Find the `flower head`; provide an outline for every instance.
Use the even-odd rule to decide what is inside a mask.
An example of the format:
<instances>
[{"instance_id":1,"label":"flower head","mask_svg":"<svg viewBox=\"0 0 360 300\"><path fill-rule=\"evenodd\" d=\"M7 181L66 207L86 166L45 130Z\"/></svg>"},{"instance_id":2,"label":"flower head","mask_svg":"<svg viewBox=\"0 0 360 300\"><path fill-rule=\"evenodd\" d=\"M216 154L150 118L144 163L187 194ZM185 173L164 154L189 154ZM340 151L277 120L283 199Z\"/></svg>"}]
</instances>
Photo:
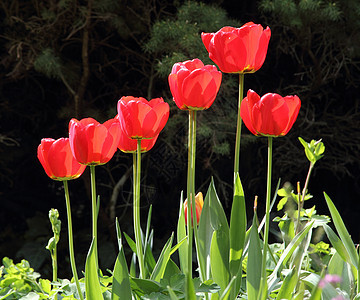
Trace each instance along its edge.
<instances>
[{"instance_id":1,"label":"flower head","mask_svg":"<svg viewBox=\"0 0 360 300\"><path fill-rule=\"evenodd\" d=\"M198 224L200 220L201 213L203 206L204 202L203 199L203 195L200 191L195 197L195 205L197 224ZM185 222L187 225L187 211L188 207L187 198L184 202L184 210ZM192 211L192 207L191 210L191 219L193 216ZM192 219L191 220L192 222Z\"/></svg>"},{"instance_id":2,"label":"flower head","mask_svg":"<svg viewBox=\"0 0 360 300\"><path fill-rule=\"evenodd\" d=\"M212 65L204 65L201 60L197 59L175 63L168 78L170 89L176 104L181 110L199 110L208 109L213 103L220 88L222 76L221 72L217 70L216 66Z\"/></svg>"},{"instance_id":3,"label":"flower head","mask_svg":"<svg viewBox=\"0 0 360 300\"><path fill-rule=\"evenodd\" d=\"M215 33L201 33L202 40L209 54L210 59L216 63L222 72L229 73L252 73L260 69L264 62L266 56L271 33L269 26L264 30L261 25L250 22L239 28L229 27L224 27Z\"/></svg>"},{"instance_id":4,"label":"flower head","mask_svg":"<svg viewBox=\"0 0 360 300\"><path fill-rule=\"evenodd\" d=\"M61 181L65 180L69 180L78 178L85 170L86 166L79 164L73 156L70 147L69 138L61 138L57 140L50 138L45 138L41 140L41 143L38 147L37 152L37 156L47 175L52 179Z\"/></svg>"},{"instance_id":5,"label":"flower head","mask_svg":"<svg viewBox=\"0 0 360 300\"><path fill-rule=\"evenodd\" d=\"M101 124L92 118L86 118L79 121L76 119L71 119L69 126L69 132L70 144L73 155L79 163L87 165L101 165L107 163L113 156L117 149L121 133L119 121L116 119L111 119L102 124Z\"/></svg>"},{"instance_id":6,"label":"flower head","mask_svg":"<svg viewBox=\"0 0 360 300\"><path fill-rule=\"evenodd\" d=\"M286 135L293 125L298 115L300 109L301 103L298 96L289 96L283 97L274 93L268 93L261 97L256 92L249 90L246 97L242 101L240 109L240 114L247 128L255 135L272 136L274 137Z\"/></svg>"},{"instance_id":7,"label":"flower head","mask_svg":"<svg viewBox=\"0 0 360 300\"><path fill-rule=\"evenodd\" d=\"M129 138L136 139L152 139L156 137L164 127L169 117L169 105L161 98L156 98L149 101L141 97L137 98L132 96L127 96L121 98L118 102L118 117L123 131Z\"/></svg>"}]
</instances>

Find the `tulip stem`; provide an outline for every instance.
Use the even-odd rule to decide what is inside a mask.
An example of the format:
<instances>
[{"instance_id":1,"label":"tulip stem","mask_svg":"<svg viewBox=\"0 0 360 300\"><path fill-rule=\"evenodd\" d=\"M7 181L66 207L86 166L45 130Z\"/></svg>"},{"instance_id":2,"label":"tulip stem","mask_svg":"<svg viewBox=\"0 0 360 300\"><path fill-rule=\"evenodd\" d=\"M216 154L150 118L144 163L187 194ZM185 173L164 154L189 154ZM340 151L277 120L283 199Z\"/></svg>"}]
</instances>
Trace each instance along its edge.
<instances>
[{"instance_id":1,"label":"tulip stem","mask_svg":"<svg viewBox=\"0 0 360 300\"><path fill-rule=\"evenodd\" d=\"M95 170L95 166L90 164L91 185L92 206L92 234L94 242L94 248L96 261L97 269L98 267L98 255L97 230L97 225L98 209L97 204L96 189Z\"/></svg>"},{"instance_id":2,"label":"tulip stem","mask_svg":"<svg viewBox=\"0 0 360 300\"><path fill-rule=\"evenodd\" d=\"M74 250L73 237L72 223L71 210L69 192L67 179L63 181L64 186L66 205L67 214L68 228L69 253L70 255L70 263L73 275L78 293L81 300L83 300L83 296L80 288L80 284L78 278L77 270L75 260Z\"/></svg>"},{"instance_id":3,"label":"tulip stem","mask_svg":"<svg viewBox=\"0 0 360 300\"><path fill-rule=\"evenodd\" d=\"M267 177L267 183L266 200L265 217L264 240L263 253L262 262L262 266L261 281L262 279L261 288L261 295L264 296L264 293L267 293L267 287L266 289L267 281L266 265L267 257L268 243L270 219L270 208L271 188L272 166L272 155L273 141L273 137L268 137L268 154Z\"/></svg>"},{"instance_id":4,"label":"tulip stem","mask_svg":"<svg viewBox=\"0 0 360 300\"><path fill-rule=\"evenodd\" d=\"M240 150L241 130L242 120L240 115L240 111L241 103L243 99L244 83L244 75L243 73L239 73L239 85L238 106L237 127L236 133L235 150L234 171L234 184L236 179L236 174L239 173Z\"/></svg>"},{"instance_id":5,"label":"tulip stem","mask_svg":"<svg viewBox=\"0 0 360 300\"><path fill-rule=\"evenodd\" d=\"M192 223L196 225L196 214L191 214L191 211L195 209L195 163L196 141L196 111L192 110L189 110L189 125L188 148L188 163L187 186L187 220L188 242L188 265L186 274L188 278L187 282L192 279L192 256L193 234L193 228ZM190 298L188 287L188 283L186 286L186 299ZM192 215L195 215L195 224L192 220Z\"/></svg>"},{"instance_id":6,"label":"tulip stem","mask_svg":"<svg viewBox=\"0 0 360 300\"><path fill-rule=\"evenodd\" d=\"M143 251L141 235L140 212L140 186L141 164L141 139L137 139L137 148L136 161L134 158L134 167L136 170L134 181L134 202L133 206L134 224L134 231L135 235L136 249L139 265L140 273L140 277L145 280L145 274L144 255Z\"/></svg>"}]
</instances>

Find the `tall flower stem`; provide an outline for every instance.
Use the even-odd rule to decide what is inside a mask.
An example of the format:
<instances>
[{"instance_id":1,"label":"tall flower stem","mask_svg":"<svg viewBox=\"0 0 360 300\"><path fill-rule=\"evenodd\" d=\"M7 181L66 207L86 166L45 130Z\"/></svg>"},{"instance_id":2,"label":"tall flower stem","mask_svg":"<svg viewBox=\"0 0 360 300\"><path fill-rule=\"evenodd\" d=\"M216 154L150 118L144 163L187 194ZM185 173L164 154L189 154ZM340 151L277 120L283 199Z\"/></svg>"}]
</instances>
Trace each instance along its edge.
<instances>
[{"instance_id":1,"label":"tall flower stem","mask_svg":"<svg viewBox=\"0 0 360 300\"><path fill-rule=\"evenodd\" d=\"M240 148L241 132L242 120L240 114L240 108L243 97L244 87L244 75L243 73L239 73L239 85L238 106L237 127L236 133L235 150L234 171L234 184L236 179L236 175L239 171L240 152Z\"/></svg>"},{"instance_id":2,"label":"tall flower stem","mask_svg":"<svg viewBox=\"0 0 360 300\"><path fill-rule=\"evenodd\" d=\"M70 199L69 195L68 184L67 180L63 181L64 186L66 205L67 214L68 228L68 236L69 246L70 262L72 271L76 286L80 299L83 300L83 296L80 288L80 284L78 278L77 270L75 260L75 258L73 240L72 220L71 213Z\"/></svg>"},{"instance_id":3,"label":"tall flower stem","mask_svg":"<svg viewBox=\"0 0 360 300\"><path fill-rule=\"evenodd\" d=\"M134 193L133 214L134 228L136 247L137 254L139 265L140 273L140 277L144 280L146 276L145 273L144 256L142 244L141 234L140 215L140 186L141 164L141 139L137 139L137 148L136 161L134 158L134 168L136 172L134 180Z\"/></svg>"},{"instance_id":4,"label":"tall flower stem","mask_svg":"<svg viewBox=\"0 0 360 300\"><path fill-rule=\"evenodd\" d=\"M94 240L94 248L96 260L96 264L98 268L98 256L97 229L97 223L98 211L97 202L96 189L95 170L95 166L90 164L91 185L92 208L92 236Z\"/></svg>"},{"instance_id":5,"label":"tall flower stem","mask_svg":"<svg viewBox=\"0 0 360 300\"><path fill-rule=\"evenodd\" d=\"M196 146L196 110L189 110L189 124L188 147L188 163L187 186L187 199L188 203L187 216L188 245L188 262L187 273L188 279L192 279L192 256L193 234L193 228L192 223L196 225L195 200L195 168ZM194 211L193 215L195 215L195 223L192 220L191 211ZM188 294L185 296L188 297Z\"/></svg>"},{"instance_id":6,"label":"tall flower stem","mask_svg":"<svg viewBox=\"0 0 360 300\"><path fill-rule=\"evenodd\" d=\"M272 166L272 155L273 141L273 137L268 137L268 154L267 177L267 184L266 199L265 218L264 241L263 251L261 281L262 279L261 286L261 290L263 296L266 291L266 282L267 278L266 269L266 265L268 245L270 216L271 188Z\"/></svg>"}]
</instances>

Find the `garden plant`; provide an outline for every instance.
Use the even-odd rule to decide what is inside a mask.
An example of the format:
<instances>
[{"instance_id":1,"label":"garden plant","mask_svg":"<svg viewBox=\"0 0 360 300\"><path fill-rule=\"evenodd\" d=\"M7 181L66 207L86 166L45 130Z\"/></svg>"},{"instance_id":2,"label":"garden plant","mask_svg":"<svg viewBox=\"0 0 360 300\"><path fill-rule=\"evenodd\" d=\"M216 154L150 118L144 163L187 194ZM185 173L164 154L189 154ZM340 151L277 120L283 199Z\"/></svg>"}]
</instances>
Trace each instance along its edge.
<instances>
[{"instance_id":1,"label":"garden plant","mask_svg":"<svg viewBox=\"0 0 360 300\"><path fill-rule=\"evenodd\" d=\"M261 68L265 60L271 35L270 28L249 22L239 28L225 27L214 33L202 33L201 38L210 58L216 65L205 65L198 57L176 63L169 72L168 83L175 103L179 109L188 114L188 162L186 191L179 196L178 219L174 226L175 232L168 239L161 251L153 251L153 233L151 225L152 208L150 207L144 228L140 219L142 154L151 150L169 118L169 104L162 98L146 99L142 97L122 96L118 101L115 117L102 124L90 117L79 120L74 118L69 121L69 137L56 139L44 138L38 147L37 156L47 175L55 181L62 181L65 193L68 245L72 278L58 279L57 244L60 238L61 219L66 219L54 209L48 213L54 235L46 246L52 258L53 279L45 279L32 269L26 260L16 263L5 256L0 269L0 299L86 299L90 300L113 299L209 299L360 299L360 261L359 248L351 238L337 209L329 196L324 191L324 198L331 216L317 214L316 207L306 207L306 201L312 197L308 190L312 171L325 152L325 146L321 140L306 141L299 136L299 147L303 147L309 163L308 175L295 184L295 188L288 184L280 188L280 178L276 187L272 187L272 169L278 167L272 162L273 140L286 135L295 123L301 106L301 100L297 95L283 96L276 93L256 94L256 85L244 93L244 79ZM197 115L206 113L216 99L222 80L222 73L237 73L239 85L234 167L230 172L233 177L233 193L230 218L228 219L216 191L216 182L213 178L206 193L197 192L195 179ZM112 270L100 270L99 265L98 236L97 228L99 207L103 199L96 192L96 166L108 163L118 149L133 156L133 236L122 231L119 220L114 220L118 243L118 254ZM242 186L239 174L240 164L242 122L255 137L268 140L267 174L266 189L266 199L245 199L246 187ZM92 238L83 272L78 273L75 255L70 195L71 181L80 177L88 166L90 171L92 226ZM276 237L279 242L270 242L270 224L277 225ZM258 201L265 201L264 217L257 212ZM129 247L133 253L131 260L126 258L124 247ZM271 219L270 213L276 209L281 216ZM253 206L253 215L247 216L246 209Z\"/></svg>"}]
</instances>

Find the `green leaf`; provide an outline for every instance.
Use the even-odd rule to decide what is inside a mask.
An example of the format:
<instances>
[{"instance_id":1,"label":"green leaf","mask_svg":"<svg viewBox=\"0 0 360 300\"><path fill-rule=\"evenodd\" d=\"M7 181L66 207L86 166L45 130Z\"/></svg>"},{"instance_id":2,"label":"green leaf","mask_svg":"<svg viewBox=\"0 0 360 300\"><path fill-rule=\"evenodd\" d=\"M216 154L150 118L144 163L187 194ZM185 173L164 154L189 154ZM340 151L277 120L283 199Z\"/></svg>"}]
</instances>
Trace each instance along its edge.
<instances>
[{"instance_id":1,"label":"green leaf","mask_svg":"<svg viewBox=\"0 0 360 300\"><path fill-rule=\"evenodd\" d=\"M172 290L170 286L167 286L167 291L168 289L169 295L171 300L177 300L179 299L176 295L174 291Z\"/></svg>"},{"instance_id":2,"label":"green leaf","mask_svg":"<svg viewBox=\"0 0 360 300\"><path fill-rule=\"evenodd\" d=\"M262 254L259 235L258 232L257 217L255 212L254 215L251 230L250 228L249 243L248 256L247 267L246 282L248 299L258 299L260 289L262 266L261 267L262 259Z\"/></svg>"},{"instance_id":3,"label":"green leaf","mask_svg":"<svg viewBox=\"0 0 360 300\"><path fill-rule=\"evenodd\" d=\"M98 274L98 269L96 261L96 254L94 250L94 238L93 238L87 257L85 267L85 284L86 298L89 299L103 299L103 296L101 290Z\"/></svg>"},{"instance_id":4,"label":"green leaf","mask_svg":"<svg viewBox=\"0 0 360 300\"><path fill-rule=\"evenodd\" d=\"M292 297L292 295L295 290L296 286L298 282L298 273L296 269L294 267L286 276L282 284L277 297L276 300L287 299L291 299Z\"/></svg>"},{"instance_id":5,"label":"green leaf","mask_svg":"<svg viewBox=\"0 0 360 300\"><path fill-rule=\"evenodd\" d=\"M203 280L211 279L210 253L211 243L213 236L214 231L221 229L223 233L222 235L224 239L223 243L229 247L229 227L226 216L220 201L217 196L214 184L213 179L212 179L208 190L205 199L198 227L199 249L197 249L198 259L202 261L202 263L205 267L205 276L206 276ZM228 251L229 254L229 248Z\"/></svg>"},{"instance_id":6,"label":"green leaf","mask_svg":"<svg viewBox=\"0 0 360 300\"><path fill-rule=\"evenodd\" d=\"M122 245L120 228L116 218L117 228L117 232L119 247L119 253L116 260L113 272L113 276L111 298L113 300L127 299L131 299L132 295L129 276L125 257Z\"/></svg>"},{"instance_id":7,"label":"green leaf","mask_svg":"<svg viewBox=\"0 0 360 300\"><path fill-rule=\"evenodd\" d=\"M271 275L271 277L276 277L278 276L280 271L290 258L293 253L297 248L301 242L305 237L311 228L313 227L314 221L310 223L309 223L304 227L302 231L298 233L290 243L285 249L280 257L278 262Z\"/></svg>"},{"instance_id":8,"label":"green leaf","mask_svg":"<svg viewBox=\"0 0 360 300\"><path fill-rule=\"evenodd\" d=\"M340 239L332 229L326 224L324 224L322 225L327 236L331 244L335 249L338 254L340 255L343 260L350 264L351 264L350 257L344 245Z\"/></svg>"},{"instance_id":9,"label":"green leaf","mask_svg":"<svg viewBox=\"0 0 360 300\"><path fill-rule=\"evenodd\" d=\"M242 255L244 248L245 239L247 222L246 217L246 206L243 188L238 174L237 174L234 191L235 189L231 212L230 223L230 245L229 266L230 276L235 277L234 288L234 292L233 296L237 295L240 291L242 275Z\"/></svg>"},{"instance_id":10,"label":"green leaf","mask_svg":"<svg viewBox=\"0 0 360 300\"><path fill-rule=\"evenodd\" d=\"M167 242L164 246L156 264L150 278L151 280L158 281L163 277L166 267L170 258L171 248L174 234L173 233Z\"/></svg>"},{"instance_id":11,"label":"green leaf","mask_svg":"<svg viewBox=\"0 0 360 300\"><path fill-rule=\"evenodd\" d=\"M324 192L325 199L326 201L331 214L332 219L334 223L336 229L349 255L351 264L357 269L359 268L358 264L359 258L356 251L354 244L350 236L340 215L338 211L329 196Z\"/></svg>"},{"instance_id":12,"label":"green leaf","mask_svg":"<svg viewBox=\"0 0 360 300\"><path fill-rule=\"evenodd\" d=\"M215 282L220 286L221 290L225 290L229 282L230 277L229 270L229 246L226 242L226 238L224 232L221 230L216 230L213 234L210 251L210 260L212 276Z\"/></svg>"},{"instance_id":13,"label":"green leaf","mask_svg":"<svg viewBox=\"0 0 360 300\"><path fill-rule=\"evenodd\" d=\"M142 295L160 292L163 290L162 286L158 282L151 280L147 279L131 278L130 279L131 287L132 291L138 295Z\"/></svg>"},{"instance_id":14,"label":"green leaf","mask_svg":"<svg viewBox=\"0 0 360 300\"><path fill-rule=\"evenodd\" d=\"M183 192L181 192L180 203L179 214L177 226L177 240L178 244L187 237L185 220L183 202ZM184 274L186 272L187 264L187 258L188 248L186 244L184 244L179 247L178 253L179 255L180 267Z\"/></svg>"}]
</instances>

